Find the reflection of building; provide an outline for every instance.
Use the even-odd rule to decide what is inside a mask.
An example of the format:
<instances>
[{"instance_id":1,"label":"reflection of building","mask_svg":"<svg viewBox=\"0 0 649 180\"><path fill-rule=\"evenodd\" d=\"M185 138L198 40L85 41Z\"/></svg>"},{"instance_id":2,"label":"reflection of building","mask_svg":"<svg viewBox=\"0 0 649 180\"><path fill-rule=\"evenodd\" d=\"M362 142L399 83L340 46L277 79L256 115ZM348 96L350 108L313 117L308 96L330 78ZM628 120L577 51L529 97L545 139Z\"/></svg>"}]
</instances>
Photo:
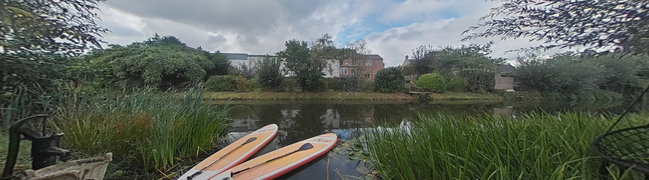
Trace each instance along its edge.
<instances>
[{"instance_id":1,"label":"reflection of building","mask_svg":"<svg viewBox=\"0 0 649 180\"><path fill-rule=\"evenodd\" d=\"M253 115L241 119L237 119L231 123L231 131L239 132L243 132L253 130L258 128L256 124L258 118Z\"/></svg>"}]
</instances>

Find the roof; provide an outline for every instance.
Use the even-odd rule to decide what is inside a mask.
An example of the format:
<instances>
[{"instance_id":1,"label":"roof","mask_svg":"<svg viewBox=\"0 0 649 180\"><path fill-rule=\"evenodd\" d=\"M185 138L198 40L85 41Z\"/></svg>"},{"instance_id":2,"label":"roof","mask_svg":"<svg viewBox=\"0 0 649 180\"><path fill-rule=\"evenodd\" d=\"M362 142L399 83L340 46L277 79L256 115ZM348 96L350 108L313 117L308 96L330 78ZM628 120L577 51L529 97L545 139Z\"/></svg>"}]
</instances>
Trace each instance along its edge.
<instances>
[{"instance_id":1,"label":"roof","mask_svg":"<svg viewBox=\"0 0 649 180\"><path fill-rule=\"evenodd\" d=\"M507 65L500 65L498 68L500 73L505 74L513 73L515 71L515 67L510 64L505 64Z\"/></svg>"},{"instance_id":2,"label":"roof","mask_svg":"<svg viewBox=\"0 0 649 180\"><path fill-rule=\"evenodd\" d=\"M248 54L244 53L223 53L221 54L225 55L228 60L247 60L248 58Z\"/></svg>"},{"instance_id":3,"label":"roof","mask_svg":"<svg viewBox=\"0 0 649 180\"><path fill-rule=\"evenodd\" d=\"M383 59L380 55L376 54L366 54L368 55L364 55L366 59L380 60L384 60Z\"/></svg>"}]
</instances>

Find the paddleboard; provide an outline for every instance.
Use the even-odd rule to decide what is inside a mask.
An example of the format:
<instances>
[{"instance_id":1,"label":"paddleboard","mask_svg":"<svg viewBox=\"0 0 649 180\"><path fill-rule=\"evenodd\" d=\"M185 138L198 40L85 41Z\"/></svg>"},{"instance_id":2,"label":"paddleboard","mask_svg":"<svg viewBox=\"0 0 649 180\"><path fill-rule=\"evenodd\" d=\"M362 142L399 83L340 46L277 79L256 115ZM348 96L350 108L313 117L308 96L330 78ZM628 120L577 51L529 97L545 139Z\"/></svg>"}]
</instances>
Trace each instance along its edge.
<instances>
[{"instance_id":1,"label":"paddleboard","mask_svg":"<svg viewBox=\"0 0 649 180\"><path fill-rule=\"evenodd\" d=\"M255 131L241 138L213 154L192 168L180 177L179 180L186 180L191 179L200 180L207 179L216 175L241 163L246 160L274 138L278 131L278 126L275 124L270 124Z\"/></svg>"},{"instance_id":2,"label":"paddleboard","mask_svg":"<svg viewBox=\"0 0 649 180\"><path fill-rule=\"evenodd\" d=\"M271 179L276 178L309 162L326 153L334 147L337 141L337 136L333 133L329 133L307 139L287 146L247 161L213 177L211 180L251 179Z\"/></svg>"}]
</instances>

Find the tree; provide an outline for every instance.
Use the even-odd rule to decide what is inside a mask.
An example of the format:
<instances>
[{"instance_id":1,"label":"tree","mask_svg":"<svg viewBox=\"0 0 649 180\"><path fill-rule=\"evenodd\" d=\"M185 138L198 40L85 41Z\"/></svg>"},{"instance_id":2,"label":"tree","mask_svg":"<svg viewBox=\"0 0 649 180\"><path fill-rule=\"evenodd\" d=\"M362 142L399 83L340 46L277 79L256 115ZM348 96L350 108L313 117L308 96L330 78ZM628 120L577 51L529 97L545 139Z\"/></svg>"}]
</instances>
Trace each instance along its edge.
<instances>
[{"instance_id":1,"label":"tree","mask_svg":"<svg viewBox=\"0 0 649 180\"><path fill-rule=\"evenodd\" d=\"M405 84L405 79L401 70L401 67L390 67L381 70L377 72L375 79L375 82L376 90L380 92L387 93L393 93L399 91Z\"/></svg>"},{"instance_id":2,"label":"tree","mask_svg":"<svg viewBox=\"0 0 649 180\"><path fill-rule=\"evenodd\" d=\"M620 1L598 0L492 0L503 3L498 7L494 8L482 18L483 22L468 29L464 33L474 32L464 38L465 40L483 37L500 37L504 39L526 37L534 41L541 41L546 44L536 47L541 49L556 48L584 47L601 48L616 48L630 52L645 54L649 51L649 18L649 8L647 0L630 0Z\"/></svg>"},{"instance_id":3,"label":"tree","mask_svg":"<svg viewBox=\"0 0 649 180\"><path fill-rule=\"evenodd\" d=\"M1 110L22 109L28 111L32 110L36 113L49 109L42 102L52 103L52 93L60 93L57 84L66 79L65 67L67 64L66 57L77 55L92 46L100 47L100 35L108 30L97 25L94 20L98 9L97 4L103 0L67 1L30 0L5 0L0 2L0 100ZM5 108L10 101L19 100L34 103L35 107L24 107ZM15 119L15 117L4 116L3 119ZM1 114L7 115L13 113L5 111ZM42 99L47 96L51 99Z\"/></svg>"},{"instance_id":4,"label":"tree","mask_svg":"<svg viewBox=\"0 0 649 180\"><path fill-rule=\"evenodd\" d=\"M107 84L115 84L122 88L139 87L147 85L157 87L164 89L174 87L192 85L198 82L201 82L213 75L224 75L228 73L229 62L221 53L211 53L189 47L172 36L161 37L157 35L143 42L139 42L124 46L115 45L110 48L103 50L97 50L92 52L86 57L91 65L99 69L105 69L109 78Z\"/></svg>"},{"instance_id":5,"label":"tree","mask_svg":"<svg viewBox=\"0 0 649 180\"><path fill-rule=\"evenodd\" d=\"M437 50L429 49L431 47L421 46L414 50L413 57L415 57L415 61L409 69L412 69L419 74L425 74L434 72L438 73L448 79L461 78L466 80L465 90L476 92L489 91L493 89L494 83L494 75L498 66L505 61L501 58L492 58L487 55L491 52L490 48L491 44L483 45L478 45L472 44L467 46L464 45L458 48L448 47Z\"/></svg>"},{"instance_id":6,"label":"tree","mask_svg":"<svg viewBox=\"0 0 649 180\"><path fill-rule=\"evenodd\" d=\"M519 60L520 67L516 71L517 77L522 86L544 92L556 92L566 94L577 94L583 91L596 89L598 84L605 76L605 68L596 62L588 59L581 58L572 53L564 53L556 56L551 59L544 60L542 59Z\"/></svg>"},{"instance_id":7,"label":"tree","mask_svg":"<svg viewBox=\"0 0 649 180\"><path fill-rule=\"evenodd\" d=\"M430 91L438 93L442 93L446 91L447 82L446 81L444 77L436 73L428 73L430 74L425 74L421 76L417 79L416 83L418 87L424 88Z\"/></svg>"},{"instance_id":8,"label":"tree","mask_svg":"<svg viewBox=\"0 0 649 180\"><path fill-rule=\"evenodd\" d=\"M325 34L314 43L309 49L306 41L290 40L285 43L286 49L277 53L279 57L284 59L289 74L294 74L297 78L300 85L303 91L312 91L321 90L323 86L323 70L326 70L327 66L327 60L331 60L340 59L343 55L342 51L333 45L333 37L327 34Z\"/></svg>"},{"instance_id":9,"label":"tree","mask_svg":"<svg viewBox=\"0 0 649 180\"><path fill-rule=\"evenodd\" d=\"M257 75L261 85L264 89L269 90L274 90L279 88L283 79L283 76L281 70L281 61L276 57L265 56L258 66Z\"/></svg>"}]
</instances>

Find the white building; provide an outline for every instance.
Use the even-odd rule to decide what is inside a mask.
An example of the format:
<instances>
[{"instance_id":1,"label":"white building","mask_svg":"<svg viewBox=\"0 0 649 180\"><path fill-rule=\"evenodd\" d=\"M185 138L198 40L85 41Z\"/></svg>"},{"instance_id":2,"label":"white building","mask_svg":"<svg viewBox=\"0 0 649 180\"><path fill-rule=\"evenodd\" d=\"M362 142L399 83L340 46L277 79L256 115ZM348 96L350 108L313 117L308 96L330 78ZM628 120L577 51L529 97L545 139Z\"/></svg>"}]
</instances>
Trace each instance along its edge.
<instances>
[{"instance_id":1,"label":"white building","mask_svg":"<svg viewBox=\"0 0 649 180\"><path fill-rule=\"evenodd\" d=\"M243 65L250 69L254 69L264 58L266 56L276 57L269 55L251 55L244 53L222 53L230 62L231 66L241 69ZM340 60L331 59L326 61L328 65L322 70L325 75L322 77L329 78L340 77ZM280 67L283 71L285 77L295 76L292 72L287 71L285 66L285 62L282 61L282 63Z\"/></svg>"}]
</instances>

